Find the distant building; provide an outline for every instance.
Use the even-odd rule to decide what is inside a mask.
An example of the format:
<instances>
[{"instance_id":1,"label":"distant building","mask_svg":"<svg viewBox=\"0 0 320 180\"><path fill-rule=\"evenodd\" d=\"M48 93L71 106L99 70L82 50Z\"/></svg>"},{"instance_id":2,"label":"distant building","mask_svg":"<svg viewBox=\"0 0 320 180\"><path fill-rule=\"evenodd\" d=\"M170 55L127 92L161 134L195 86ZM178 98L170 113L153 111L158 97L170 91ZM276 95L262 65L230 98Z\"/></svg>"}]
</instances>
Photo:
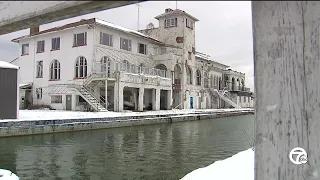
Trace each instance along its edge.
<instances>
[{"instance_id":1,"label":"distant building","mask_svg":"<svg viewBox=\"0 0 320 180\"><path fill-rule=\"evenodd\" d=\"M53 109L70 110L84 110L89 109L98 111L107 109L121 112L125 109L140 110L154 110L178 108L183 109L202 109L206 108L251 107L251 90L245 87L245 74L227 69L229 66L213 61L210 56L196 51L195 42L195 24L198 20L182 10L165 9L165 13L156 17L159 21L159 27L149 24L147 29L138 32L95 18L87 19L42 31L37 28L32 28L29 35L17 38L11 41L19 43L21 57L13 62L20 67L20 83L32 85L31 97L33 105L50 105Z\"/></svg>"}]
</instances>

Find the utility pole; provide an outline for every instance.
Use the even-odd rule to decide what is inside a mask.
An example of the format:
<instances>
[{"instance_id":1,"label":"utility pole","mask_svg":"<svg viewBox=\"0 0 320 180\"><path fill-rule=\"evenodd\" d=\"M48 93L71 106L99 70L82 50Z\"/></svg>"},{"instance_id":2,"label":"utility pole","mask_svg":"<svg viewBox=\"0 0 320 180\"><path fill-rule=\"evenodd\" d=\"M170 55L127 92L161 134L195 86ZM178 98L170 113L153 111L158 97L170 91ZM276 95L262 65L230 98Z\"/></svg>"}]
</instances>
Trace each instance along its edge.
<instances>
[{"instance_id":1,"label":"utility pole","mask_svg":"<svg viewBox=\"0 0 320 180\"><path fill-rule=\"evenodd\" d=\"M139 24L140 18L140 6L142 6L138 3L136 4L138 7L138 13L137 26L137 31L139 31L139 30L140 22Z\"/></svg>"}]
</instances>

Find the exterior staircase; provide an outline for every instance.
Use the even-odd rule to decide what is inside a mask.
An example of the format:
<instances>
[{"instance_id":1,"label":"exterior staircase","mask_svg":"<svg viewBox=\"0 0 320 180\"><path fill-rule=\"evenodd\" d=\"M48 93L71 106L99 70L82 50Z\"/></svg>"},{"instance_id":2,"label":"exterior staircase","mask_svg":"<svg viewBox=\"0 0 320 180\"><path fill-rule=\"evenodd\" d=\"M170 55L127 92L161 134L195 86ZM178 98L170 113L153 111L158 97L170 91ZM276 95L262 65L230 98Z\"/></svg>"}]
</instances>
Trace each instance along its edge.
<instances>
[{"instance_id":1,"label":"exterior staircase","mask_svg":"<svg viewBox=\"0 0 320 180\"><path fill-rule=\"evenodd\" d=\"M90 104L95 111L107 111L107 108L103 106L100 102L100 100L105 101L102 97L98 97L101 99L99 99L96 97L95 97L93 89L88 86L82 85L73 84L69 84L68 87L68 88L72 88L76 90L80 96Z\"/></svg>"},{"instance_id":2,"label":"exterior staircase","mask_svg":"<svg viewBox=\"0 0 320 180\"><path fill-rule=\"evenodd\" d=\"M220 91L216 89L210 89L211 93L217 93L220 98L235 108L240 109L241 109L241 106L236 103L230 99L232 98L230 97L226 94L227 91L226 90L222 90Z\"/></svg>"}]
</instances>

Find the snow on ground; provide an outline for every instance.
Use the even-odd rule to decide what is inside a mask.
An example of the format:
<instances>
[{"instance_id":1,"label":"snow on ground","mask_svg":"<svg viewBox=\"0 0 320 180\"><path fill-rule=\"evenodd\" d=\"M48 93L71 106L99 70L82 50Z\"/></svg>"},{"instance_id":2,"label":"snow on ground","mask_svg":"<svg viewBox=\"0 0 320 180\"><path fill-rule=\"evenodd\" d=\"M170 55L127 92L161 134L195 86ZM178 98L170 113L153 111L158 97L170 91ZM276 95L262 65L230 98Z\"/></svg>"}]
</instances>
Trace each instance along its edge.
<instances>
[{"instance_id":1,"label":"snow on ground","mask_svg":"<svg viewBox=\"0 0 320 180\"><path fill-rule=\"evenodd\" d=\"M69 111L47 110L20 110L19 113L19 119L20 121L31 120L42 120L65 119L72 119L95 118L115 117L124 116L135 116L158 115L166 115L173 114L171 115L180 114L184 114L206 112L221 112L245 110L250 110L250 108L244 108L242 109L205 109L197 110L193 109L177 110L179 109L173 110L150 111L144 112L133 112L129 111L123 112L114 112L110 111L104 112L85 112ZM18 120L0 120L0 122L16 121Z\"/></svg>"},{"instance_id":2,"label":"snow on ground","mask_svg":"<svg viewBox=\"0 0 320 180\"><path fill-rule=\"evenodd\" d=\"M0 180L19 180L19 177L15 174L8 170L2 169L0 169Z\"/></svg>"},{"instance_id":3,"label":"snow on ground","mask_svg":"<svg viewBox=\"0 0 320 180\"><path fill-rule=\"evenodd\" d=\"M237 154L224 160L214 162L214 163L206 167L197 169L188 174L180 180L213 180L211 179L218 180L254 180L254 152L251 147L250 149L240 152Z\"/></svg>"}]
</instances>

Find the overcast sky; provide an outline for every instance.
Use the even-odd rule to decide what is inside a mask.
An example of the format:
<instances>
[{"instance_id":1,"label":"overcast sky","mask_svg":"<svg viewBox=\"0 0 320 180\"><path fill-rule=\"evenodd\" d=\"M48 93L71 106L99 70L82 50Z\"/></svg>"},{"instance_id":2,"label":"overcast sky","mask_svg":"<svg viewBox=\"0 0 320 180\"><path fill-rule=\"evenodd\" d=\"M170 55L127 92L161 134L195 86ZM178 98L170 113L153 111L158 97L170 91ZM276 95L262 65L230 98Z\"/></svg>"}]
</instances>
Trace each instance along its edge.
<instances>
[{"instance_id":1,"label":"overcast sky","mask_svg":"<svg viewBox=\"0 0 320 180\"><path fill-rule=\"evenodd\" d=\"M208 1L178 1L177 8L185 11L200 20L196 24L196 50L203 53L209 54L215 61L229 65L232 69L246 73L246 86L253 90L254 86L253 77L253 56L251 6L251 2L239 1L228 2ZM86 18L91 18L95 17L135 30L137 29L138 9L137 5L129 5L113 9L99 12L77 17L40 26L40 30L45 29ZM165 8L176 8L176 1L149 1L140 3L140 29L145 29L146 25L151 22L158 26L158 22L154 17L160 14L164 13ZM12 39L29 33L29 29L9 34L0 36L0 48L1 60L10 61L19 56L17 44L11 42Z\"/></svg>"}]
</instances>

